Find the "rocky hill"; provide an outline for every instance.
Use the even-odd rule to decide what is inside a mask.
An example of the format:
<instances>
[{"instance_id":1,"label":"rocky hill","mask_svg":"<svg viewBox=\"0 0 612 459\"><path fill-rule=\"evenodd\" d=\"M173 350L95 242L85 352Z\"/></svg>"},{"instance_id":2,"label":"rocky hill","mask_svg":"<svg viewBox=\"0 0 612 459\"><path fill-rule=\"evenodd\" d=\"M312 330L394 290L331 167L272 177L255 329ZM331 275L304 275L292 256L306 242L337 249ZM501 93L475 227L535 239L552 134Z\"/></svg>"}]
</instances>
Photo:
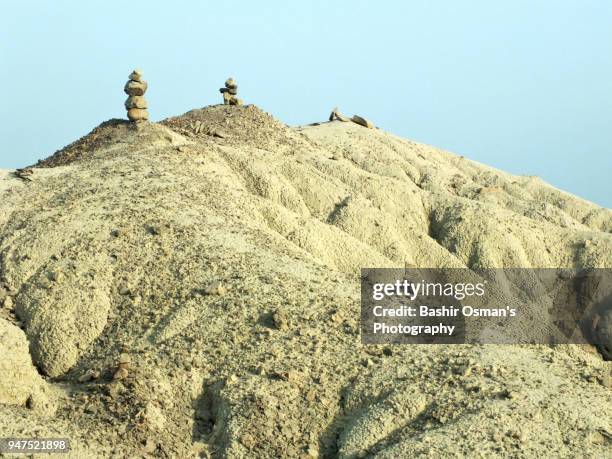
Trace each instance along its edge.
<instances>
[{"instance_id":1,"label":"rocky hill","mask_svg":"<svg viewBox=\"0 0 612 459\"><path fill-rule=\"evenodd\" d=\"M558 457L603 457L612 445L611 365L591 346L364 346L359 337L359 271L361 267L612 267L612 212L554 188L535 177L514 176L459 156L378 130L338 121L291 128L255 107L211 106L157 123L105 122L86 136L33 166L27 180L8 173L0 174L0 361L0 436L71 437L74 457L354 457L473 456Z\"/></svg>"}]
</instances>

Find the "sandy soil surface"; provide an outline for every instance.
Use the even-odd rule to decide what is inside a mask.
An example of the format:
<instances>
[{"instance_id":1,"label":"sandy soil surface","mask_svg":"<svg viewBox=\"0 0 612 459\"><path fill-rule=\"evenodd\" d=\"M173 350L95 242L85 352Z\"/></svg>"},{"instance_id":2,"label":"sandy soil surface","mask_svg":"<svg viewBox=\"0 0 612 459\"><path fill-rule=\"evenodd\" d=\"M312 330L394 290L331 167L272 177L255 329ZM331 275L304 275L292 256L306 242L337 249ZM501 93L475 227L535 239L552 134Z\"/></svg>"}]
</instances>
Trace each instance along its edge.
<instances>
[{"instance_id":1,"label":"sandy soil surface","mask_svg":"<svg viewBox=\"0 0 612 459\"><path fill-rule=\"evenodd\" d=\"M4 191L11 186L11 181L9 180L10 176L13 171L10 169L0 169L0 192Z\"/></svg>"},{"instance_id":2,"label":"sandy soil surface","mask_svg":"<svg viewBox=\"0 0 612 459\"><path fill-rule=\"evenodd\" d=\"M290 128L255 107L211 106L157 123L137 125L113 119L34 167L28 182L8 172L0 172L0 436L71 437L74 457L509 457L605 457L612 446L611 366L593 346L364 346L359 337L359 269L366 266L481 267L612 267L612 212L556 189L537 178L511 175L447 152L352 123L335 122Z\"/></svg>"}]
</instances>

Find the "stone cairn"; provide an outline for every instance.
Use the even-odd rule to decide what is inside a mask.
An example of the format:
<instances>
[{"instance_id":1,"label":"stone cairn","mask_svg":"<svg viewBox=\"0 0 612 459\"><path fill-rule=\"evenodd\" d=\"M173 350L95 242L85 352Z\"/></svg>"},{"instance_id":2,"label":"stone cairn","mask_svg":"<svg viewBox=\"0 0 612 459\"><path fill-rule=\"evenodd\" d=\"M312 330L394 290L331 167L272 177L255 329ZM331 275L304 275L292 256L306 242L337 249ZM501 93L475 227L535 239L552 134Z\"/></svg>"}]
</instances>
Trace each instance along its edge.
<instances>
[{"instance_id":1,"label":"stone cairn","mask_svg":"<svg viewBox=\"0 0 612 459\"><path fill-rule=\"evenodd\" d=\"M243 105L243 101L237 97L238 91L238 86L236 82L233 78L228 78L225 82L225 88L220 88L220 92L223 96L223 101L225 105Z\"/></svg>"},{"instance_id":2,"label":"stone cairn","mask_svg":"<svg viewBox=\"0 0 612 459\"><path fill-rule=\"evenodd\" d=\"M125 107L127 110L127 115L130 121L135 122L148 120L147 102L144 96L148 86L146 82L142 78L142 72L136 68L129 76L129 79L124 88L124 92L129 95L125 103Z\"/></svg>"}]
</instances>

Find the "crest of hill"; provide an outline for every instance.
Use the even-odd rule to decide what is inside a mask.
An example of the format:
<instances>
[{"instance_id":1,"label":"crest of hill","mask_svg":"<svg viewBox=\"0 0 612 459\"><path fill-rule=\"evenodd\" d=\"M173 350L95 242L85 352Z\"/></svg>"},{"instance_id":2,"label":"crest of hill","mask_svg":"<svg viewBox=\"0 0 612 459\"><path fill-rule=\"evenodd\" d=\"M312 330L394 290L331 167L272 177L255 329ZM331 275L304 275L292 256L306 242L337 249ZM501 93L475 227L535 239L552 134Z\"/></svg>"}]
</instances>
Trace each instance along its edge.
<instances>
[{"instance_id":1,"label":"crest of hill","mask_svg":"<svg viewBox=\"0 0 612 459\"><path fill-rule=\"evenodd\" d=\"M209 136L220 138L231 144L246 143L253 147L265 149L286 146L294 146L303 142L303 138L298 135L289 127L254 105L239 106L221 105L214 105L192 110L180 116L167 118L160 123L178 133L190 137L205 138Z\"/></svg>"},{"instance_id":2,"label":"crest of hill","mask_svg":"<svg viewBox=\"0 0 612 459\"><path fill-rule=\"evenodd\" d=\"M100 124L89 133L77 140L59 150L49 157L38 161L33 167L49 168L68 165L74 162L88 159L94 154L96 150L102 149L114 143L120 138L126 136L132 124L126 120L118 119L111 119Z\"/></svg>"},{"instance_id":3,"label":"crest of hill","mask_svg":"<svg viewBox=\"0 0 612 459\"><path fill-rule=\"evenodd\" d=\"M213 137L225 144L247 143L251 146L264 149L288 147L304 144L304 138L298 135L289 127L254 105L240 106L215 105L192 110L182 115L165 119L158 124L139 124L120 119L111 119L102 123L84 136L59 150L49 157L38 161L33 167L46 168L64 166L77 162L87 161L93 158L97 151L102 151L115 144L128 143L136 137L145 142L151 139L139 134L146 132L150 135L156 126L164 126L185 137L204 141Z\"/></svg>"}]
</instances>

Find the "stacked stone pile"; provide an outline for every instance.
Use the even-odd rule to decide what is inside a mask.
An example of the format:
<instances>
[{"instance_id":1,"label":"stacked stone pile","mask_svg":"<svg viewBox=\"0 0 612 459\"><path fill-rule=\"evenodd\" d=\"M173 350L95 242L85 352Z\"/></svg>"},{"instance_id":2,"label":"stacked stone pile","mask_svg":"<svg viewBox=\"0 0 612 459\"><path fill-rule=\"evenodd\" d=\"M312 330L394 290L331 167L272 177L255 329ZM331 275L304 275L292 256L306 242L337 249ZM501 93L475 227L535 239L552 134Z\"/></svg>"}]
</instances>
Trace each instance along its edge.
<instances>
[{"instance_id":1,"label":"stacked stone pile","mask_svg":"<svg viewBox=\"0 0 612 459\"><path fill-rule=\"evenodd\" d=\"M147 102L144 96L148 86L146 82L142 78L142 72L136 68L129 76L129 80L124 87L124 92L129 95L125 102L125 106L129 120L135 122L148 120Z\"/></svg>"},{"instance_id":2,"label":"stacked stone pile","mask_svg":"<svg viewBox=\"0 0 612 459\"><path fill-rule=\"evenodd\" d=\"M225 82L225 88L220 88L220 92L223 96L223 100L225 105L243 105L243 101L237 97L238 91L238 86L236 82L233 78L228 78Z\"/></svg>"}]
</instances>

